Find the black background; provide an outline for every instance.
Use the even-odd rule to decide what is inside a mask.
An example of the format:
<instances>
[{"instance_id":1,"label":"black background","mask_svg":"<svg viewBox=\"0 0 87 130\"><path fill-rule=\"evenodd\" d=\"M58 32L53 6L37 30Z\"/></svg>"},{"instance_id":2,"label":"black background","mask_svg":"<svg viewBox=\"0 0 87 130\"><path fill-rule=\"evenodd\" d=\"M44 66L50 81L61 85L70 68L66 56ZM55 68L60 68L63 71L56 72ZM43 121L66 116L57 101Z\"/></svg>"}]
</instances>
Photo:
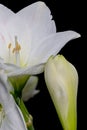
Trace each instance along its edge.
<instances>
[{"instance_id":1,"label":"black background","mask_svg":"<svg viewBox=\"0 0 87 130\"><path fill-rule=\"evenodd\" d=\"M86 89L87 85L86 81L87 73L86 63L87 61L86 55L87 48L86 50L87 38L87 32L86 34L87 27L87 23L86 19L87 17L86 2L83 0L43 0L48 6L50 9L52 13L54 19L56 23L58 33L60 31L73 30L81 34L81 38L70 41L70 44L67 44L60 52L60 54L63 54L76 68L78 72L79 76L78 96L77 97L77 125L77 130L82 130L87 129L86 121L87 113L86 105L87 105ZM40 74L39 77L39 83L37 88L40 89L40 93L33 98L29 100L26 104L30 113L33 115L34 121L35 130L62 130L61 124L56 113L54 106L51 100L50 96L46 87L43 74ZM5 0L1 1L0 2L6 6L16 12L28 5L33 3L37 1L35 0L22 0L20 1L16 0L12 1L8 0L4 1Z\"/></svg>"}]
</instances>

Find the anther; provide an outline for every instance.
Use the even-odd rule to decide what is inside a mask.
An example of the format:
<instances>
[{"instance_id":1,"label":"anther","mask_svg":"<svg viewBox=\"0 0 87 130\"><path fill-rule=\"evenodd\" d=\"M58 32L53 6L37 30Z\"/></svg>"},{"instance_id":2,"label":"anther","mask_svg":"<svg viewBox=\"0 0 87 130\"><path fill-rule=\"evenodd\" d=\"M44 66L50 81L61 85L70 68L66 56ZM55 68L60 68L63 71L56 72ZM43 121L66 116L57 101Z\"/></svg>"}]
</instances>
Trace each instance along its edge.
<instances>
[{"instance_id":1,"label":"anther","mask_svg":"<svg viewBox=\"0 0 87 130\"><path fill-rule=\"evenodd\" d=\"M17 40L17 36L15 36L15 51L18 52L21 50L21 47Z\"/></svg>"},{"instance_id":2,"label":"anther","mask_svg":"<svg viewBox=\"0 0 87 130\"><path fill-rule=\"evenodd\" d=\"M17 41L16 45L15 50L19 52L21 49L21 47L18 43Z\"/></svg>"},{"instance_id":3,"label":"anther","mask_svg":"<svg viewBox=\"0 0 87 130\"><path fill-rule=\"evenodd\" d=\"M16 49L14 48L13 47L12 53L14 53Z\"/></svg>"},{"instance_id":4,"label":"anther","mask_svg":"<svg viewBox=\"0 0 87 130\"><path fill-rule=\"evenodd\" d=\"M9 43L8 48L10 49L12 45L13 44Z\"/></svg>"}]
</instances>

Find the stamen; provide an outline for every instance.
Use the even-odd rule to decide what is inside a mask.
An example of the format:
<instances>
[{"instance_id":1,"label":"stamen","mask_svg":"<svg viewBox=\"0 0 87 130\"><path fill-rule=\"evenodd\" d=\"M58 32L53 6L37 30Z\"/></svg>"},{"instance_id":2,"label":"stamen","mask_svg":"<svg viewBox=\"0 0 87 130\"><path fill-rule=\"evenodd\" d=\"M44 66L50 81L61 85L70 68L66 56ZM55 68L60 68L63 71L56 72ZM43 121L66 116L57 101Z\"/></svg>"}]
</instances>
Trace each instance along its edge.
<instances>
[{"instance_id":1,"label":"stamen","mask_svg":"<svg viewBox=\"0 0 87 130\"><path fill-rule=\"evenodd\" d=\"M8 45L9 53L8 57L9 55L9 62L11 62L11 53L15 54L15 57L16 65L20 65L20 53L19 53L21 49L21 47L19 43L18 44L17 36L15 36L15 46L16 47L12 48L12 44L10 42Z\"/></svg>"}]
</instances>

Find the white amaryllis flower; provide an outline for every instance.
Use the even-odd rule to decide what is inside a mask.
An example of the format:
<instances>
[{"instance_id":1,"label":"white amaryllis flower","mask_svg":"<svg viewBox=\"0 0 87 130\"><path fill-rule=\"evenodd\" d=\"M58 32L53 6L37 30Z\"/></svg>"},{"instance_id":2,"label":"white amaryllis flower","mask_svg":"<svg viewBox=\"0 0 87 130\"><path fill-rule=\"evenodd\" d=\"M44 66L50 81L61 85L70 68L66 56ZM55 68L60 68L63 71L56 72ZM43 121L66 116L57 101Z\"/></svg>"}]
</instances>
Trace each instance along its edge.
<instances>
[{"instance_id":1,"label":"white amaryllis flower","mask_svg":"<svg viewBox=\"0 0 87 130\"><path fill-rule=\"evenodd\" d=\"M7 87L9 84L8 84L6 76L4 74L0 74L0 130L27 130L26 125L24 119L20 110L16 104L13 98L8 92Z\"/></svg>"},{"instance_id":2,"label":"white amaryllis flower","mask_svg":"<svg viewBox=\"0 0 87 130\"><path fill-rule=\"evenodd\" d=\"M61 55L59 55L55 57L50 57L45 67L45 79L47 86L48 89L54 104L56 109L61 122L64 130L76 130L77 128L77 109L76 111L77 103L77 96L78 80L78 75L76 70L74 66L69 62Z\"/></svg>"},{"instance_id":3,"label":"white amaryllis flower","mask_svg":"<svg viewBox=\"0 0 87 130\"><path fill-rule=\"evenodd\" d=\"M51 13L48 7L42 2L37 2L23 9L16 13L14 13L3 5L0 5L0 58L0 69L4 69L6 72L10 72L8 76L15 75L24 73L29 74L35 74L40 73L44 70L43 69L44 64L51 55L56 55L60 50L68 41L79 37L80 35L77 33L73 31L69 31L61 32L57 33L56 30L55 22L52 19Z\"/></svg>"}]
</instances>

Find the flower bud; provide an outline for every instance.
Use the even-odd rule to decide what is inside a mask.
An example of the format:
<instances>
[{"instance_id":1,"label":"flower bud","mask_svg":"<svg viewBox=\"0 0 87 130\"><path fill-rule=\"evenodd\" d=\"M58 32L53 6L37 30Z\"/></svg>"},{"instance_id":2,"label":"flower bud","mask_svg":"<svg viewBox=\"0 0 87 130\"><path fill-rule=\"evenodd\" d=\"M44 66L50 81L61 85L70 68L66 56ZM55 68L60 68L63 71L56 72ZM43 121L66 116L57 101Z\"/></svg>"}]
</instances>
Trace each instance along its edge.
<instances>
[{"instance_id":1,"label":"flower bud","mask_svg":"<svg viewBox=\"0 0 87 130\"><path fill-rule=\"evenodd\" d=\"M74 66L69 62L61 55L59 55L55 57L50 57L48 61L45 66L45 79L47 87L53 102L57 112L59 118L61 123L64 130L76 130L77 128L77 96L78 80L78 75L76 70Z\"/></svg>"}]
</instances>

